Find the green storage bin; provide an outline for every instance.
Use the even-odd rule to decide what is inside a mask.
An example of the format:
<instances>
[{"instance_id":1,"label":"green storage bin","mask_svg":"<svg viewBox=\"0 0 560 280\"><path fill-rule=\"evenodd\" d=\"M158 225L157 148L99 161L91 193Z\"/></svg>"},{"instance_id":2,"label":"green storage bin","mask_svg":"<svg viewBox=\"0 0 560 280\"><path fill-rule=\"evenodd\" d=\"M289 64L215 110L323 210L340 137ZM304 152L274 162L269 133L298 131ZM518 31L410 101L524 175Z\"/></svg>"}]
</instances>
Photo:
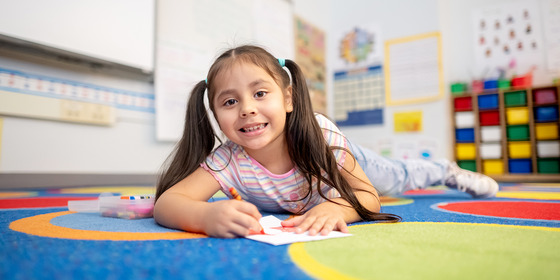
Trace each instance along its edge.
<instances>
[{"instance_id":1,"label":"green storage bin","mask_svg":"<svg viewBox=\"0 0 560 280\"><path fill-rule=\"evenodd\" d=\"M510 87L510 80L498 80L498 88L503 90L511 88Z\"/></svg>"},{"instance_id":2,"label":"green storage bin","mask_svg":"<svg viewBox=\"0 0 560 280\"><path fill-rule=\"evenodd\" d=\"M511 126L507 126L507 139L510 141L525 141L530 139L529 125L509 125Z\"/></svg>"},{"instance_id":3,"label":"green storage bin","mask_svg":"<svg viewBox=\"0 0 560 280\"><path fill-rule=\"evenodd\" d=\"M527 94L525 90L518 90L520 91L516 91L508 92L504 93L505 105L506 107L525 106L527 105Z\"/></svg>"},{"instance_id":4,"label":"green storage bin","mask_svg":"<svg viewBox=\"0 0 560 280\"><path fill-rule=\"evenodd\" d=\"M476 162L475 160L461 160L457 162L458 166L463 169L469 170L477 173Z\"/></svg>"},{"instance_id":5,"label":"green storage bin","mask_svg":"<svg viewBox=\"0 0 560 280\"><path fill-rule=\"evenodd\" d=\"M542 158L537 160L537 163L538 173L556 174L560 173L559 160L558 158Z\"/></svg>"},{"instance_id":6,"label":"green storage bin","mask_svg":"<svg viewBox=\"0 0 560 280\"><path fill-rule=\"evenodd\" d=\"M464 83L453 83L455 84L451 84L451 91L452 95L460 95L464 94L467 90L467 85Z\"/></svg>"}]
</instances>

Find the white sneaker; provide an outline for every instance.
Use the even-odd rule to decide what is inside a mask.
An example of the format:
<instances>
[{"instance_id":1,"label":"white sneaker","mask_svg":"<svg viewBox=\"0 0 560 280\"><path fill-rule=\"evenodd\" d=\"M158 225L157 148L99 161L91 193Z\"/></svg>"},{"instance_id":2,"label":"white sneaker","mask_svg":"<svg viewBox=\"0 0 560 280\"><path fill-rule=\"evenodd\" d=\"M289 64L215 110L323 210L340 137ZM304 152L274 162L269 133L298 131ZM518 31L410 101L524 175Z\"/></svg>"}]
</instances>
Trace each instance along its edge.
<instances>
[{"instance_id":1,"label":"white sneaker","mask_svg":"<svg viewBox=\"0 0 560 280\"><path fill-rule=\"evenodd\" d=\"M498 191L499 187L496 181L485 175L460 168L455 162L449 164L449 166L444 183L448 187L464 192L468 193L476 198L487 198L494 197Z\"/></svg>"}]
</instances>

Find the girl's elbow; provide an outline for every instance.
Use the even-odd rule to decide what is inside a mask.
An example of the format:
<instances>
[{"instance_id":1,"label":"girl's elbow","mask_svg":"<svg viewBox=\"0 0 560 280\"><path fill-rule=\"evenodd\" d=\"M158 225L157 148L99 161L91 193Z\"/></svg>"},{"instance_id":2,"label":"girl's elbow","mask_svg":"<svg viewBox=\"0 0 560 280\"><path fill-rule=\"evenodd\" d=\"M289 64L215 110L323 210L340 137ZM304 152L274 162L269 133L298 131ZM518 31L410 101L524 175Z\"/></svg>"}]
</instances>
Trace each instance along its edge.
<instances>
[{"instance_id":1,"label":"girl's elbow","mask_svg":"<svg viewBox=\"0 0 560 280\"><path fill-rule=\"evenodd\" d=\"M164 208L163 203L161 197L155 202L153 210L153 217L155 222L161 225L163 225L160 221L164 220L163 219L162 214L163 216L163 212L164 212L162 208Z\"/></svg>"},{"instance_id":2,"label":"girl's elbow","mask_svg":"<svg viewBox=\"0 0 560 280\"><path fill-rule=\"evenodd\" d=\"M174 215L171 215L172 210L171 210L173 206L172 203L165 194L161 196L155 202L153 210L153 217L155 222L160 225L167 227L173 227L172 219Z\"/></svg>"}]
</instances>

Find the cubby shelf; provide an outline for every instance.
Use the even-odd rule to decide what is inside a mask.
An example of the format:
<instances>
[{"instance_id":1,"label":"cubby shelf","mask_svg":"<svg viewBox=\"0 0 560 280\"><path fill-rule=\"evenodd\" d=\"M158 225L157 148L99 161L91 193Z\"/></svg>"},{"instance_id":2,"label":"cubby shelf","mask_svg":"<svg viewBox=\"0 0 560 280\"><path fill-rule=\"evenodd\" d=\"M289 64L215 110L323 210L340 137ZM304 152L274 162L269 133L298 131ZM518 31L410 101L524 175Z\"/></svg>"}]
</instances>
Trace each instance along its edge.
<instances>
[{"instance_id":1,"label":"cubby shelf","mask_svg":"<svg viewBox=\"0 0 560 280\"><path fill-rule=\"evenodd\" d=\"M500 181L560 181L560 140L559 133L560 119L559 115L560 107L559 99L560 85L503 89L491 89L478 93L454 93L451 97L451 118L454 157L460 167L486 174Z\"/></svg>"}]
</instances>

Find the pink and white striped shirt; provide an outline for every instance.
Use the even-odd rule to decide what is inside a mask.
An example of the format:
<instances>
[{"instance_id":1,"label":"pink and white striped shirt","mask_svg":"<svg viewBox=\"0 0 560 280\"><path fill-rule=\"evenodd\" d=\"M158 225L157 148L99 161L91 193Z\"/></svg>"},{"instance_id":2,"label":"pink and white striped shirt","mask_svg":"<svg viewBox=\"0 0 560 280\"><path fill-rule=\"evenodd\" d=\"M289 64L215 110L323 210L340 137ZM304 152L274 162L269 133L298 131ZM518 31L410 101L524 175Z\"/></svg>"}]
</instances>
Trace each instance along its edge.
<instances>
[{"instance_id":1,"label":"pink and white striped shirt","mask_svg":"<svg viewBox=\"0 0 560 280\"><path fill-rule=\"evenodd\" d=\"M262 210L270 212L281 212L285 211L296 213L303 208L303 212L325 201L317 192L316 187L311 188L314 192L304 200L297 200L304 197L307 191L305 179L296 167L284 174L273 174L258 162L249 156L242 147L228 140L222 145L215 149L200 166L207 170L218 181L224 193L231 198L229 187L234 187L244 200L252 203ZM344 136L336 126L324 116L317 114L316 118L323 131L323 135L329 146L347 148L346 140ZM328 198L340 197L339 193L333 188L322 183L321 189ZM340 149L334 149L333 152L338 163L340 169L344 163L346 152ZM308 197L312 199L307 203Z\"/></svg>"}]
</instances>

